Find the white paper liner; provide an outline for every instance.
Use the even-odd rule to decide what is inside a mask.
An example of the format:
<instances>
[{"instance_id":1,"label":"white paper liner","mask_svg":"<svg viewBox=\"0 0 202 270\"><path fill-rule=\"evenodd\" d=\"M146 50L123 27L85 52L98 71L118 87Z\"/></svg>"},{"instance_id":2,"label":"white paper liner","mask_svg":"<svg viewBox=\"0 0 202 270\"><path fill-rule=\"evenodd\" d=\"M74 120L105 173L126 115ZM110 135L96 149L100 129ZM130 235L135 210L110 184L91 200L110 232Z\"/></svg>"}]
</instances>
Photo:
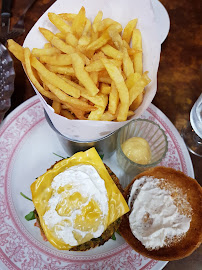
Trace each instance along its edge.
<instances>
[{"instance_id":1,"label":"white paper liner","mask_svg":"<svg viewBox=\"0 0 202 270\"><path fill-rule=\"evenodd\" d=\"M143 58L143 70L148 71L151 82L145 89L146 89L143 101L140 107L135 111L135 115L130 120L123 122L93 121L91 120L71 120L54 113L54 110L49 106L41 95L33 85L33 87L36 93L39 97L55 128L62 134L70 139L84 141L98 140L120 128L131 120L140 116L148 107L154 98L157 88L157 74L160 57L161 45L158 35L151 0L71 0L58 0L44 13L29 32L24 42L23 46L31 49L36 48L42 48L45 43L47 42L38 29L40 27L46 28L54 32L58 31L55 27L49 20L47 14L48 12L61 13L77 13L83 5L86 11L86 16L92 21L99 10L103 10L103 19L108 17L121 23L123 28L131 20L138 17L138 23L136 28L140 29L142 36Z\"/></svg>"}]
</instances>

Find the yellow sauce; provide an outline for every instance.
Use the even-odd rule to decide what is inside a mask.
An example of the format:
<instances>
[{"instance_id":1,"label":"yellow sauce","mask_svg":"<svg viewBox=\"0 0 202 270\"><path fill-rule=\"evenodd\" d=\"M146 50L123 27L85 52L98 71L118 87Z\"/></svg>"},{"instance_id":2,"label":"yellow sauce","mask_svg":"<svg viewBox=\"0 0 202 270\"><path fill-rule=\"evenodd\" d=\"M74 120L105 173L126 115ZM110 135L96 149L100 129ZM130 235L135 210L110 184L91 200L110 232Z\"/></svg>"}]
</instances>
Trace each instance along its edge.
<instances>
[{"instance_id":1,"label":"yellow sauce","mask_svg":"<svg viewBox=\"0 0 202 270\"><path fill-rule=\"evenodd\" d=\"M127 157L134 162L144 165L150 163L151 159L151 152L149 144L146 140L140 137L132 137L124 142L121 147L122 147L122 150Z\"/></svg>"}]
</instances>

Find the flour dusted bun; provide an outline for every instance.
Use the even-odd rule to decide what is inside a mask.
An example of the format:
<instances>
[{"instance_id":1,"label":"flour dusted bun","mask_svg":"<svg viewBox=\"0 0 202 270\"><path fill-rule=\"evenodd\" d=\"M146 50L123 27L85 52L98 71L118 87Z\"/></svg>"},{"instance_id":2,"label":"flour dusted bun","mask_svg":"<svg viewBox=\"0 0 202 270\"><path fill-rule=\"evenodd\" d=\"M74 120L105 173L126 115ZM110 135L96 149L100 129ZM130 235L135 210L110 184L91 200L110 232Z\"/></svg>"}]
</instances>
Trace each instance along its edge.
<instances>
[{"instance_id":1,"label":"flour dusted bun","mask_svg":"<svg viewBox=\"0 0 202 270\"><path fill-rule=\"evenodd\" d=\"M142 173L135 177L131 183L126 188L124 194L126 200L130 208L130 212L124 215L119 230L123 237L134 250L143 255L152 259L168 261L177 260L189 256L195 249L199 247L202 241L202 189L198 182L182 173L171 168L161 167L157 167Z\"/></svg>"}]
</instances>

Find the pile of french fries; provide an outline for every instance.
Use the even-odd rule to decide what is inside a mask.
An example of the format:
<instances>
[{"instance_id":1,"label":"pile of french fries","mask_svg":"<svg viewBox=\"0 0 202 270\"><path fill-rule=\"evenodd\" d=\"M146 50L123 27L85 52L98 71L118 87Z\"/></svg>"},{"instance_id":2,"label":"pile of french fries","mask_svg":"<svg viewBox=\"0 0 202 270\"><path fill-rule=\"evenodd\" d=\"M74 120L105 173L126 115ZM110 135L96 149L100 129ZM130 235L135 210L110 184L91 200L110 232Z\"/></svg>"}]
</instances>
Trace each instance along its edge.
<instances>
[{"instance_id":1,"label":"pile of french fries","mask_svg":"<svg viewBox=\"0 0 202 270\"><path fill-rule=\"evenodd\" d=\"M52 101L52 105L54 112L70 119L112 121L126 121L140 105L143 99L144 91L145 86L149 84L150 80L146 72L143 73L142 55L142 39L140 29L136 29L137 19L130 20L123 31L120 23L109 18L102 19L103 15L102 11L98 12L92 23L86 16L85 8L83 6L77 14L66 13L60 14L48 13L49 20L56 26L59 31L55 34L49 30L44 28L39 28L39 30L48 42L41 49L37 48L31 49L22 47L13 40L8 40L8 48L23 64L29 78L40 93L45 97Z\"/></svg>"}]
</instances>

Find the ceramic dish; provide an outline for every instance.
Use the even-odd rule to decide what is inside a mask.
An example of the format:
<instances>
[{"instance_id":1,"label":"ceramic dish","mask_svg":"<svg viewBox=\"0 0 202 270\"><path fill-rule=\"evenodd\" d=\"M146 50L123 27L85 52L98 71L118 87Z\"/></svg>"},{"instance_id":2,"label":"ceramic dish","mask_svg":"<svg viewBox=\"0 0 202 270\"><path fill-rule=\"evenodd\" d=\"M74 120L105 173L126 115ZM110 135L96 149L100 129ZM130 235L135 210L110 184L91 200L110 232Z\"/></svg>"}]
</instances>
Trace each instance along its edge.
<instances>
[{"instance_id":1,"label":"ceramic dish","mask_svg":"<svg viewBox=\"0 0 202 270\"><path fill-rule=\"evenodd\" d=\"M33 206L32 202L27 200L19 194L22 192L31 198L30 184L40 175L46 171L55 161L60 159L55 153L64 157L67 156L60 143L56 135L50 128L45 119L43 108L39 99L35 96L21 105L10 114L4 121L0 131L0 218L1 222L0 231L0 270L6 270L11 269L15 270L20 269L45 269L56 270L69 269L73 270L86 269L115 269L160 270L165 266L167 262L155 261L142 256L131 249L120 236L116 234L116 241L110 240L100 247L84 252L75 252L61 251L57 250L47 242L43 241L38 228L34 226L34 220L27 222L24 217L28 213L33 210ZM183 141L176 129L164 114L157 108L152 103L143 116L143 117L156 122L164 129L168 139L168 151L166 157L160 164L180 170L189 176L194 177L193 169L190 157ZM104 161L117 175L121 179L126 176L122 170L118 167L115 154L109 159L104 159Z\"/></svg>"}]
</instances>

